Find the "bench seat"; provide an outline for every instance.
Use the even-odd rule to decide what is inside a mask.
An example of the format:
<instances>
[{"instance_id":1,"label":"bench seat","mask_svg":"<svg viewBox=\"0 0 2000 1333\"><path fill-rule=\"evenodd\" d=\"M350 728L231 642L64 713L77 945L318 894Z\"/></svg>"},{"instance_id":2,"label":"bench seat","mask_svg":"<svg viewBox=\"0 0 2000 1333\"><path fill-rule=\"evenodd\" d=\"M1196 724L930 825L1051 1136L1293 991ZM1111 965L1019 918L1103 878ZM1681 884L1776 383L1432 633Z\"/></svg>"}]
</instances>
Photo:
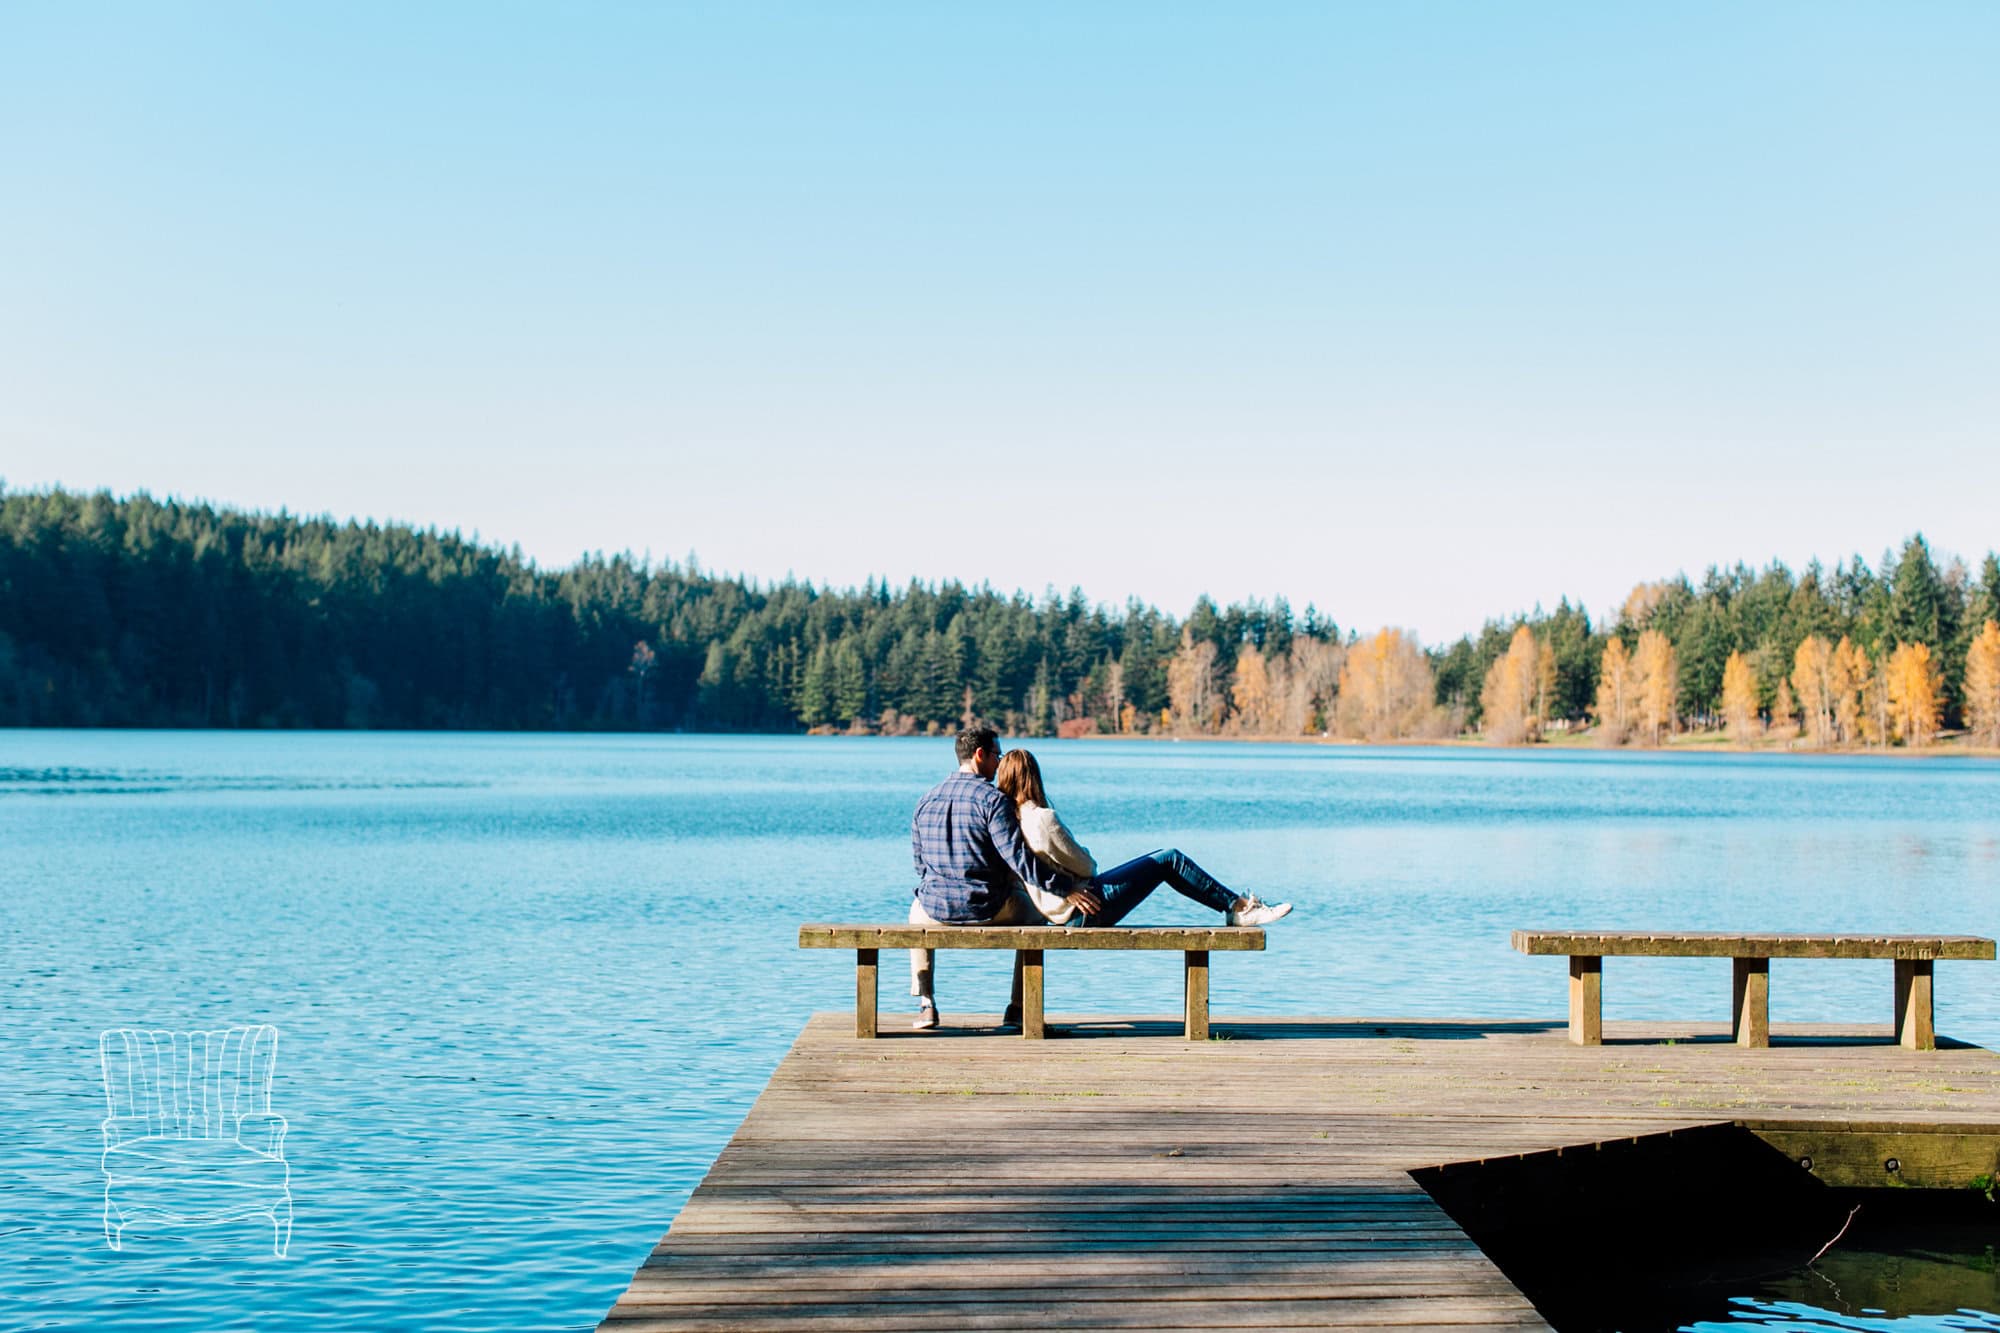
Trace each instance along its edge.
<instances>
[{"instance_id":1,"label":"bench seat","mask_svg":"<svg viewBox=\"0 0 2000 1333\"><path fill-rule=\"evenodd\" d=\"M799 945L803 948L854 949L857 961L856 1028L858 1038L877 1037L879 951L883 949L979 949L1016 951L1021 963L1022 1036L1033 1039L1045 1037L1043 955L1046 950L1120 951L1178 951L1184 955L1184 1000L1185 1034L1190 1041L1208 1038L1208 954L1213 951L1262 951L1266 943L1262 927L1106 927L955 925L860 925L815 923L800 926Z\"/></svg>"},{"instance_id":2,"label":"bench seat","mask_svg":"<svg viewBox=\"0 0 2000 1333\"><path fill-rule=\"evenodd\" d=\"M1570 978L1569 1037L1576 1044L1601 1044L1601 963L1605 956L1724 957L1732 959L1732 1032L1740 1046L1769 1046L1769 961L1774 958L1893 959L1895 1034L1900 1044L1911 1049L1935 1049L1933 964L1937 959L1994 960L1996 943L1990 938L1960 935L1813 934L1807 933L1518 930L1512 932L1512 948L1529 955L1568 955Z\"/></svg>"}]
</instances>

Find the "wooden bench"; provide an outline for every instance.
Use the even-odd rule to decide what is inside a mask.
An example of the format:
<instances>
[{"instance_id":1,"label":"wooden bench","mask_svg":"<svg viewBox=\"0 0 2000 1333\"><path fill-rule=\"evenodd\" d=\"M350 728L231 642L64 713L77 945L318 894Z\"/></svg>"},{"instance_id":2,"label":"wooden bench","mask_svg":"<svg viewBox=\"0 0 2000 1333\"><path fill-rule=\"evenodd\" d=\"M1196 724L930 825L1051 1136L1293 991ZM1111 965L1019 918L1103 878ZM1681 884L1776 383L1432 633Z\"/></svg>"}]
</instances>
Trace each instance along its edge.
<instances>
[{"instance_id":1,"label":"wooden bench","mask_svg":"<svg viewBox=\"0 0 2000 1333\"><path fill-rule=\"evenodd\" d=\"M1739 1046L1768 1047L1769 961L1773 958L1894 959L1894 1015L1896 1040L1905 1048L1935 1050L1932 964L1938 959L1994 960L1995 941L1975 936L1796 934L1769 933L1515 930L1511 935L1514 949L1529 955L1569 955L1569 1037L1574 1044L1601 1045L1601 967L1604 956L1727 957L1733 960L1732 1033Z\"/></svg>"},{"instance_id":2,"label":"wooden bench","mask_svg":"<svg viewBox=\"0 0 2000 1333\"><path fill-rule=\"evenodd\" d=\"M1045 1038L1043 956L1045 950L1119 951L1124 950L1181 951L1185 961L1184 1012L1186 1038L1199 1041L1208 1038L1208 956L1211 951L1263 951L1266 937L1262 927L1177 928L1173 927L949 926L805 924L800 927L800 948L855 949L857 958L856 1035L861 1038L877 1037L878 962L881 949L979 949L1016 951L1022 964L1021 1023L1023 1038Z\"/></svg>"}]
</instances>

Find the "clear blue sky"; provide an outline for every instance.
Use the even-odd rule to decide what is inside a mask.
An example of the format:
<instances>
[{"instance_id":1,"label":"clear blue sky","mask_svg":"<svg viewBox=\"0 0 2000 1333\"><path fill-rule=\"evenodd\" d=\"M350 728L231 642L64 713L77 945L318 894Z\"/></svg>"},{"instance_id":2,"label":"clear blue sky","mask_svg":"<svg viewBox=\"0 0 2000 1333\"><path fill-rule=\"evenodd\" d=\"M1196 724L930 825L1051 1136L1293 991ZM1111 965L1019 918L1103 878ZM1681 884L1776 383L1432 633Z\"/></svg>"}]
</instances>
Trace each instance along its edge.
<instances>
[{"instance_id":1,"label":"clear blue sky","mask_svg":"<svg viewBox=\"0 0 2000 1333\"><path fill-rule=\"evenodd\" d=\"M588 549L649 551L765 578L947 577L1164 605L1282 593L1356 627L1408 624L1432 642L1565 593L1601 611L1637 581L1720 562L1878 554L1916 529L1971 560L2000 543L2000 14L1995 4L767 5L115 4L0 3L0 476L12 488L58 483L454 526L563 564Z\"/></svg>"}]
</instances>

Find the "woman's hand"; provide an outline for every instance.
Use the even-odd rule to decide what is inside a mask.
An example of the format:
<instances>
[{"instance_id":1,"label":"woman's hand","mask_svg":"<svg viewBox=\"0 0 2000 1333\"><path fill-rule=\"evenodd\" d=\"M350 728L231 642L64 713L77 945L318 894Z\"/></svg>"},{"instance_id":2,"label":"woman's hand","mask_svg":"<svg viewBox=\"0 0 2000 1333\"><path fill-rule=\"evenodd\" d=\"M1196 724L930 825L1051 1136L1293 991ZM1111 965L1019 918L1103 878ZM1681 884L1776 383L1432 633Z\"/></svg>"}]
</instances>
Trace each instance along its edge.
<instances>
[{"instance_id":1,"label":"woman's hand","mask_svg":"<svg viewBox=\"0 0 2000 1333\"><path fill-rule=\"evenodd\" d=\"M1102 896L1093 889L1083 888L1071 892L1065 897L1065 902L1087 917L1094 915L1103 909L1104 903Z\"/></svg>"}]
</instances>

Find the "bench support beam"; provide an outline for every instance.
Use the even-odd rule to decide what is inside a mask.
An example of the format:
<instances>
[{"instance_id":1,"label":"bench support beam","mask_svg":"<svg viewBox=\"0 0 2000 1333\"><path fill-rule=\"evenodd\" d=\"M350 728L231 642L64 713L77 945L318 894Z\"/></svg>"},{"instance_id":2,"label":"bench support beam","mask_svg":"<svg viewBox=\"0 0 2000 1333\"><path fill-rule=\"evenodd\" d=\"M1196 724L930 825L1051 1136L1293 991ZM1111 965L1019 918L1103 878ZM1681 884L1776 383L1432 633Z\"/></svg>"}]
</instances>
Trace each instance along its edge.
<instances>
[{"instance_id":1,"label":"bench support beam","mask_svg":"<svg viewBox=\"0 0 2000 1333\"><path fill-rule=\"evenodd\" d=\"M1732 959L1732 1037L1738 1045L1744 1047L1768 1047L1770 1043L1769 1032L1769 959L1739 957Z\"/></svg>"},{"instance_id":2,"label":"bench support beam","mask_svg":"<svg viewBox=\"0 0 2000 1333\"><path fill-rule=\"evenodd\" d=\"M1185 1038L1190 1041L1206 1041L1209 1036L1209 955L1207 950L1187 950L1185 955L1184 1012Z\"/></svg>"},{"instance_id":3,"label":"bench support beam","mask_svg":"<svg viewBox=\"0 0 2000 1333\"><path fill-rule=\"evenodd\" d=\"M1601 996L1602 992L1602 960L1600 956L1572 955L1569 959L1569 1041L1581 1045L1599 1045L1602 1041Z\"/></svg>"},{"instance_id":4,"label":"bench support beam","mask_svg":"<svg viewBox=\"0 0 2000 1333\"><path fill-rule=\"evenodd\" d=\"M1020 1006L1022 1037L1028 1039L1044 1039L1046 1035L1044 1008L1044 951L1039 949L1016 951L1017 968L1020 976Z\"/></svg>"},{"instance_id":5,"label":"bench support beam","mask_svg":"<svg viewBox=\"0 0 2000 1333\"><path fill-rule=\"evenodd\" d=\"M1896 1040L1905 1048L1920 1050L1936 1050L1933 999L1933 961L1929 959L1899 959L1895 961L1894 1002Z\"/></svg>"},{"instance_id":6,"label":"bench support beam","mask_svg":"<svg viewBox=\"0 0 2000 1333\"><path fill-rule=\"evenodd\" d=\"M876 1038L878 1029L878 968L879 950L872 948L859 948L857 953L856 1004L856 1034L858 1038Z\"/></svg>"}]
</instances>

